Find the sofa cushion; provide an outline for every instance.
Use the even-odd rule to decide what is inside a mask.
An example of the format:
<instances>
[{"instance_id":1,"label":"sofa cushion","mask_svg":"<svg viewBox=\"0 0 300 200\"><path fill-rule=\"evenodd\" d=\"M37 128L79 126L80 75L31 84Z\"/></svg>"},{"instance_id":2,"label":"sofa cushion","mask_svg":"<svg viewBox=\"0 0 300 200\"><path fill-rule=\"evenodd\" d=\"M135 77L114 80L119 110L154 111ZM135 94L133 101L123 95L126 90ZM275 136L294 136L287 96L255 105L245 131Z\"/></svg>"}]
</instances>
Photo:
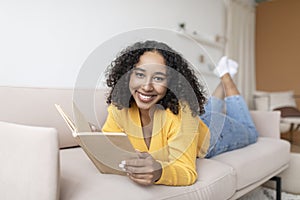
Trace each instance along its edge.
<instances>
[{"instance_id":1,"label":"sofa cushion","mask_svg":"<svg viewBox=\"0 0 300 200\"><path fill-rule=\"evenodd\" d=\"M46 200L50 200L57 199L59 190L58 184L59 178L58 140L56 129L50 128L25 126L11 123L2 122L0 121L0 158L1 162L0 171L0 199L5 200L17 199Z\"/></svg>"},{"instance_id":2,"label":"sofa cushion","mask_svg":"<svg viewBox=\"0 0 300 200\"><path fill-rule=\"evenodd\" d=\"M183 186L179 187L166 186L162 185L155 185L148 187L141 186L133 182L128 178L124 176L104 174L99 173L93 164L86 155L81 148L74 148L70 149L65 149L60 151L61 163L61 194L60 199L65 200L100 199L124 199L124 198L133 200L138 199L158 199L228 199L233 195L236 189L236 180L235 173L231 167L214 160L204 159L197 159L198 181L194 184L187 187Z\"/></svg>"},{"instance_id":3,"label":"sofa cushion","mask_svg":"<svg viewBox=\"0 0 300 200\"><path fill-rule=\"evenodd\" d=\"M263 111L251 110L250 112L254 123L257 130L259 134L259 137L270 137L278 139L280 139L280 131L278 127L280 123L280 112L278 111ZM267 118L267 122L266 124L266 120Z\"/></svg>"},{"instance_id":4,"label":"sofa cushion","mask_svg":"<svg viewBox=\"0 0 300 200\"><path fill-rule=\"evenodd\" d=\"M277 176L281 177L282 183L282 191L284 191L288 193L296 194L300 194L300 175L299 171L300 167L300 154L298 153L291 153L290 156L290 160L289 167ZM270 181L263 185L276 189L275 188L275 182L271 181Z\"/></svg>"},{"instance_id":5,"label":"sofa cushion","mask_svg":"<svg viewBox=\"0 0 300 200\"><path fill-rule=\"evenodd\" d=\"M52 127L56 128L59 135L60 147L65 147L76 146L77 144L66 124L55 108L54 104L60 104L65 112L72 118L72 111L73 89L53 88L37 88L15 87L10 87L0 86L0 91L1 101L6 103L0 104L0 121L6 121L21 124L36 126ZM92 113L82 110L89 122L101 126L106 118L107 114L105 100L106 89L100 89L95 92L94 90L83 90L75 93L78 95L93 95L94 99L86 99L96 111ZM91 102L94 101L95 105ZM94 115L98 115L95 118Z\"/></svg>"},{"instance_id":6,"label":"sofa cushion","mask_svg":"<svg viewBox=\"0 0 300 200\"><path fill-rule=\"evenodd\" d=\"M231 166L235 169L237 176L237 189L239 190L244 188L266 177L282 167L288 163L290 158L289 151L290 153L290 145L287 141L275 139L276 138L259 137L257 142L244 148L239 149L234 151L224 153L212 158L213 159L227 164Z\"/></svg>"},{"instance_id":7,"label":"sofa cushion","mask_svg":"<svg viewBox=\"0 0 300 200\"><path fill-rule=\"evenodd\" d=\"M296 103L294 96L294 92L292 91L284 91L274 92L260 91L256 91L254 94L255 99L254 97L255 108L258 110L272 110L276 108L281 107L288 106L295 107L297 106Z\"/></svg>"}]
</instances>

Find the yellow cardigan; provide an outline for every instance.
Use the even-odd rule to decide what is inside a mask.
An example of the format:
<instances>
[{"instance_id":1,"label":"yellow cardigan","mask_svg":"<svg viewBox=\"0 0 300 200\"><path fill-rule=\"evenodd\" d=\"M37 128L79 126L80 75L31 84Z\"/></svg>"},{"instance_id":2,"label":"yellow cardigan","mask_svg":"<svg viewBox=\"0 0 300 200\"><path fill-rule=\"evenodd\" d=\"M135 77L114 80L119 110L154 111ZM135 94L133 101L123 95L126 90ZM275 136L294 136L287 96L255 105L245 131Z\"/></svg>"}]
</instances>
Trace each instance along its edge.
<instances>
[{"instance_id":1,"label":"yellow cardigan","mask_svg":"<svg viewBox=\"0 0 300 200\"><path fill-rule=\"evenodd\" d=\"M202 122L198 116L192 117L189 106L181 106L181 108L178 115L173 114L169 109L157 109L154 114L152 136L149 150L144 140L138 107L135 105L130 108L124 108L120 110L111 104L108 108L108 117L102 129L103 132L123 132L127 134L134 148L143 152L149 152L162 166L162 173L161 178L154 184L175 185L189 185L194 183L197 179L196 164L196 157L204 157L207 152L209 145L209 141L210 135L208 127Z\"/></svg>"}]
</instances>

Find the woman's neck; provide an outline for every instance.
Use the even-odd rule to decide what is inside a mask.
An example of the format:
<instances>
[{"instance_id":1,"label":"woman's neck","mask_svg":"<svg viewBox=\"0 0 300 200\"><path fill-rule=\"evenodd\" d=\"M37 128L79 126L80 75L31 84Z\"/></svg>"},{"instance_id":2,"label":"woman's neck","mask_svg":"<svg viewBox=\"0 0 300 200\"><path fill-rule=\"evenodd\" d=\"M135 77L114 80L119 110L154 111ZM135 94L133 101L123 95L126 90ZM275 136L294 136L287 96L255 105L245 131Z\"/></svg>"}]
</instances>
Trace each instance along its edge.
<instances>
[{"instance_id":1,"label":"woman's neck","mask_svg":"<svg viewBox=\"0 0 300 200\"><path fill-rule=\"evenodd\" d=\"M150 145L152 137L153 122L153 118L155 109L152 109L148 110L139 110L141 122L143 135L145 143L148 149L150 148Z\"/></svg>"},{"instance_id":2,"label":"woman's neck","mask_svg":"<svg viewBox=\"0 0 300 200\"><path fill-rule=\"evenodd\" d=\"M157 108L158 107L155 106L151 107L152 108L145 110L147 109L139 109L140 118L142 123L143 128L145 126L146 126L152 122L154 115L155 112Z\"/></svg>"},{"instance_id":3,"label":"woman's neck","mask_svg":"<svg viewBox=\"0 0 300 200\"><path fill-rule=\"evenodd\" d=\"M142 109L139 110L140 116L142 127L147 126L149 124L150 124L152 116L151 113L154 113L149 111L151 110L140 110Z\"/></svg>"}]
</instances>

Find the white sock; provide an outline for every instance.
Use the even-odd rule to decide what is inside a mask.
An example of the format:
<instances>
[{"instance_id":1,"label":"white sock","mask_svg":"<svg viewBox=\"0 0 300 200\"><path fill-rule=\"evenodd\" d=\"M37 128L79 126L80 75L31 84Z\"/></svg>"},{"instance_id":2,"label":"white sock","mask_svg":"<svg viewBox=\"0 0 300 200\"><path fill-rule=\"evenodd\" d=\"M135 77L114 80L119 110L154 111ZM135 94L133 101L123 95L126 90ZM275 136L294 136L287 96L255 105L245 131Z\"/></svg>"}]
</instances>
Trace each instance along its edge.
<instances>
[{"instance_id":1,"label":"white sock","mask_svg":"<svg viewBox=\"0 0 300 200\"><path fill-rule=\"evenodd\" d=\"M238 63L236 61L229 59L228 58L228 63L229 73L231 77L235 77L234 76L237 72L238 67Z\"/></svg>"},{"instance_id":2,"label":"white sock","mask_svg":"<svg viewBox=\"0 0 300 200\"><path fill-rule=\"evenodd\" d=\"M219 61L215 69L214 68L214 72L217 76L221 77L225 75L227 73L229 73L228 63L228 59L227 56L223 56Z\"/></svg>"},{"instance_id":3,"label":"white sock","mask_svg":"<svg viewBox=\"0 0 300 200\"><path fill-rule=\"evenodd\" d=\"M224 76L227 73L229 73L232 79L237 72L238 64L236 61L230 59L229 60L227 56L223 56L218 63L215 69L214 70L214 74L215 74L220 77Z\"/></svg>"}]
</instances>

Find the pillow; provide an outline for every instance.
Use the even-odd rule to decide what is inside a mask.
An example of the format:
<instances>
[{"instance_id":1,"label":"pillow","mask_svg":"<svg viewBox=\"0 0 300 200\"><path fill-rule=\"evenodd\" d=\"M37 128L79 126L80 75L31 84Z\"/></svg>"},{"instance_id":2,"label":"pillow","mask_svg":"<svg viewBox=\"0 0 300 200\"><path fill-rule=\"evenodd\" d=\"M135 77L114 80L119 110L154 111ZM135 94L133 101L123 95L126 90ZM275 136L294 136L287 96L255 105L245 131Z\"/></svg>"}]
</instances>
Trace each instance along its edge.
<instances>
[{"instance_id":1,"label":"pillow","mask_svg":"<svg viewBox=\"0 0 300 200\"><path fill-rule=\"evenodd\" d=\"M257 92L254 92L254 105L256 110L268 111L269 109L270 100L270 96L268 92L259 91L255 91Z\"/></svg>"},{"instance_id":2,"label":"pillow","mask_svg":"<svg viewBox=\"0 0 300 200\"><path fill-rule=\"evenodd\" d=\"M293 107L278 107L280 108L276 108L273 110L277 110L281 111L281 117L300 117L300 112L297 108Z\"/></svg>"},{"instance_id":3,"label":"pillow","mask_svg":"<svg viewBox=\"0 0 300 200\"><path fill-rule=\"evenodd\" d=\"M272 110L276 108L285 107L297 107L296 102L294 96L294 92L292 91L288 91L284 92L274 92L270 93L270 110Z\"/></svg>"},{"instance_id":4,"label":"pillow","mask_svg":"<svg viewBox=\"0 0 300 200\"><path fill-rule=\"evenodd\" d=\"M294 98L294 92L292 91L273 92L257 91L255 92L254 93L254 100L255 108L258 110L273 110L277 108L284 107L297 107L296 102Z\"/></svg>"}]
</instances>

